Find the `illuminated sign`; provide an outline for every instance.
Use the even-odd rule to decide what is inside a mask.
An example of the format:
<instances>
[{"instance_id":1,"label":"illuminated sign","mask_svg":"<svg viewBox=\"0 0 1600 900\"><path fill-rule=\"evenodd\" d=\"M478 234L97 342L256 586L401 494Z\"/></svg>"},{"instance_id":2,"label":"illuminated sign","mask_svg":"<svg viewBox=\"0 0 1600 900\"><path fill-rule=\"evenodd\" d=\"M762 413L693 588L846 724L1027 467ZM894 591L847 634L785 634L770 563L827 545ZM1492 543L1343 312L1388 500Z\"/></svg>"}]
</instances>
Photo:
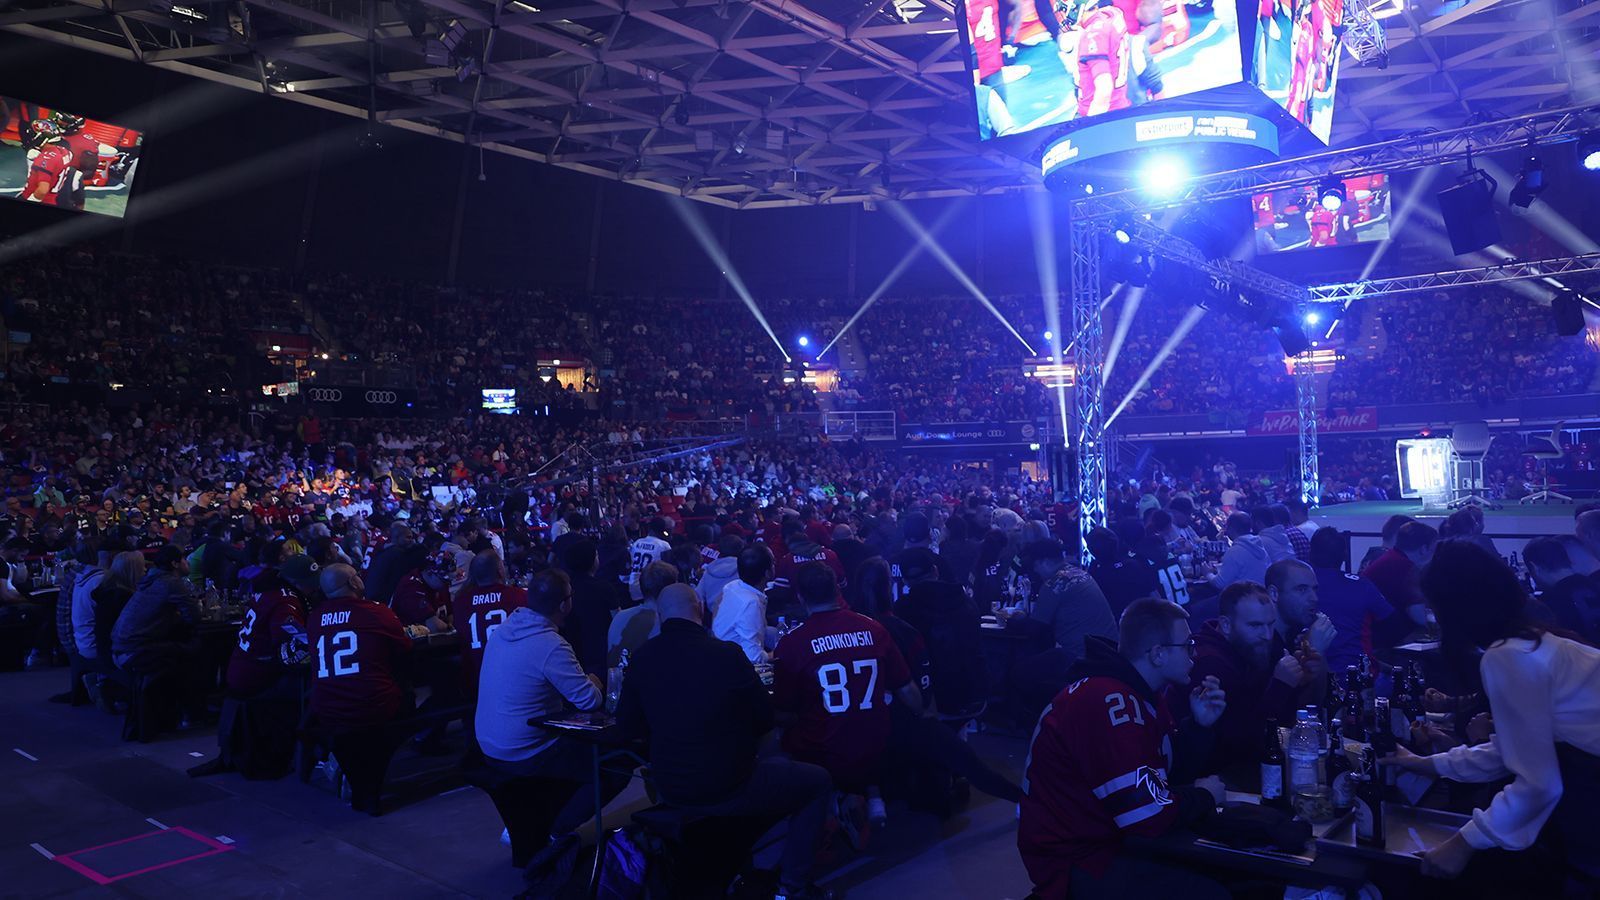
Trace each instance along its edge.
<instances>
[{"instance_id":1,"label":"illuminated sign","mask_svg":"<svg viewBox=\"0 0 1600 900\"><path fill-rule=\"evenodd\" d=\"M1067 165L1149 147L1214 143L1241 145L1260 149L1274 155L1279 151L1279 133L1276 125L1261 116L1216 110L1198 110L1190 113L1115 120L1087 125L1072 132L1049 145L1041 157L1041 170L1046 177Z\"/></svg>"}]
</instances>

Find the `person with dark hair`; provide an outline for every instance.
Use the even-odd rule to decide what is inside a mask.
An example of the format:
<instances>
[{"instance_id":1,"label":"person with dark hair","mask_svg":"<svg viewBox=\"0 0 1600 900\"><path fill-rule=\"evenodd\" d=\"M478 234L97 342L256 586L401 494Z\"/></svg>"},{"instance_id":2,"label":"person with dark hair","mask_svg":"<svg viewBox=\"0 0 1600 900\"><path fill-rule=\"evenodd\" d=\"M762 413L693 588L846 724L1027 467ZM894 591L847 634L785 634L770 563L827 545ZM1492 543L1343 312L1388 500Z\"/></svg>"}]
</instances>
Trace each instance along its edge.
<instances>
[{"instance_id":1,"label":"person with dark hair","mask_svg":"<svg viewBox=\"0 0 1600 900\"><path fill-rule=\"evenodd\" d=\"M698 596L684 584L666 585L657 600L661 632L644 643L632 657L616 713L624 733L647 741L651 775L664 803L699 815L747 818L786 827L779 873L780 895L795 900L813 900L827 895L810 884L815 852L826 820L832 784L824 768L775 755L760 755L758 746L776 721L766 689L739 647L711 636L703 626L705 610Z\"/></svg>"},{"instance_id":2,"label":"person with dark hair","mask_svg":"<svg viewBox=\"0 0 1600 900\"><path fill-rule=\"evenodd\" d=\"M1523 896L1595 896L1600 890L1600 832L1593 827L1593 811L1600 802L1600 650L1534 624L1529 615L1527 594L1509 567L1482 548L1466 542L1442 542L1422 574L1421 588L1440 625L1442 649L1472 684L1482 684L1494 723L1495 737L1489 743L1459 747L1431 756L1414 756L1403 748L1383 761L1416 772L1477 784L1511 779L1486 808L1478 809L1457 833L1422 856L1423 874L1451 878L1464 873L1479 850L1521 851L1540 843L1564 866L1565 885L1516 883ZM1524 876L1533 876L1540 865L1535 861Z\"/></svg>"},{"instance_id":3,"label":"person with dark hair","mask_svg":"<svg viewBox=\"0 0 1600 900\"><path fill-rule=\"evenodd\" d=\"M724 534L717 539L718 558L705 566L699 582L693 586L707 612L707 619L713 618L724 587L737 578L739 557L746 545L742 538L734 534Z\"/></svg>"},{"instance_id":4,"label":"person with dark hair","mask_svg":"<svg viewBox=\"0 0 1600 900\"><path fill-rule=\"evenodd\" d=\"M195 656L194 633L202 618L202 611L195 592L187 579L188 563L180 548L168 546L150 556L148 571L119 616L112 634L113 660L120 669L137 674L155 674L188 669Z\"/></svg>"},{"instance_id":5,"label":"person with dark hair","mask_svg":"<svg viewBox=\"0 0 1600 900\"><path fill-rule=\"evenodd\" d=\"M286 682L292 683L298 701L298 678L293 675L309 654L307 631L307 597L279 574L285 546L281 541L263 545L259 561L260 568L248 583L249 603L226 671L225 682L229 696L242 699L260 695Z\"/></svg>"},{"instance_id":6,"label":"person with dark hair","mask_svg":"<svg viewBox=\"0 0 1600 900\"><path fill-rule=\"evenodd\" d=\"M903 571L904 564L908 554L920 553L932 558L937 568L937 579L942 582L955 582L950 566L933 551L931 524L926 512L916 511L908 514L900 521L904 540L901 548L885 557L889 563L896 586L896 599L904 597L908 588L907 579Z\"/></svg>"},{"instance_id":7,"label":"person with dark hair","mask_svg":"<svg viewBox=\"0 0 1600 900\"><path fill-rule=\"evenodd\" d=\"M1430 526L1413 520L1401 524L1396 533L1394 545L1359 573L1372 581L1392 607L1402 610L1424 603L1418 582L1421 569L1431 558L1438 541L1438 532Z\"/></svg>"},{"instance_id":8,"label":"person with dark hair","mask_svg":"<svg viewBox=\"0 0 1600 900\"><path fill-rule=\"evenodd\" d=\"M738 556L738 578L724 586L711 627L712 634L719 639L739 645L752 664L770 661L768 626L766 617L767 597L764 589L774 574L774 558L771 550L764 544L754 543L747 546Z\"/></svg>"},{"instance_id":9,"label":"person with dark hair","mask_svg":"<svg viewBox=\"0 0 1600 900\"><path fill-rule=\"evenodd\" d=\"M1392 549L1400 528L1406 524L1417 521L1409 516L1398 514L1388 517L1380 530L1380 544L1374 547L1370 547L1355 570L1364 574L1367 567L1386 552Z\"/></svg>"},{"instance_id":10,"label":"person with dark hair","mask_svg":"<svg viewBox=\"0 0 1600 900\"><path fill-rule=\"evenodd\" d=\"M1131 554L1123 547L1115 532L1100 525L1093 529L1086 538L1086 543L1093 560L1088 571L1107 599L1114 617L1119 617L1124 609L1136 599L1161 595L1162 591L1154 566L1146 560Z\"/></svg>"},{"instance_id":11,"label":"person with dark hair","mask_svg":"<svg viewBox=\"0 0 1600 900\"><path fill-rule=\"evenodd\" d=\"M1088 639L1085 655L1070 671L1071 689L1062 691L1039 719L1028 754L1019 809L1017 843L1037 896L1045 900L1072 898L1181 897L1185 900L1222 900L1230 895L1223 886L1183 867L1124 851L1125 836L1153 837L1210 818L1225 794L1221 780L1213 776L1191 781L1205 769L1214 728L1234 703L1215 676L1195 677L1194 642L1183 609L1164 600L1145 597L1130 604L1119 622L1117 644L1099 636ZM1179 727L1167 704L1175 691L1191 685L1185 726Z\"/></svg>"},{"instance_id":12,"label":"person with dark hair","mask_svg":"<svg viewBox=\"0 0 1600 900\"><path fill-rule=\"evenodd\" d=\"M416 532L404 522L394 522L389 526L387 543L372 555L363 579L368 586L369 597L376 602L390 604L403 577L420 567L426 554L416 537Z\"/></svg>"},{"instance_id":13,"label":"person with dark hair","mask_svg":"<svg viewBox=\"0 0 1600 900\"><path fill-rule=\"evenodd\" d=\"M987 675L981 648L981 611L961 586L940 579L936 556L928 549L911 549L900 553L905 592L895 605L894 612L922 636L937 680L945 686L943 712L955 714L976 709L987 695Z\"/></svg>"},{"instance_id":14,"label":"person with dark hair","mask_svg":"<svg viewBox=\"0 0 1600 900\"><path fill-rule=\"evenodd\" d=\"M1068 561L1060 541L1049 540L1031 543L1024 552L1024 572L1034 578L1039 587L1036 601L1030 616L1050 626L1059 652L1054 668L1062 674L1082 656L1085 639L1092 634L1113 640L1117 623L1104 594L1089 573Z\"/></svg>"},{"instance_id":15,"label":"person with dark hair","mask_svg":"<svg viewBox=\"0 0 1600 900\"><path fill-rule=\"evenodd\" d=\"M1600 592L1589 578L1575 571L1567 552L1558 539L1542 537L1528 542L1522 554L1529 571L1541 591L1539 599L1554 615L1554 624L1580 637L1593 646L1600 646Z\"/></svg>"},{"instance_id":16,"label":"person with dark hair","mask_svg":"<svg viewBox=\"0 0 1600 900\"><path fill-rule=\"evenodd\" d=\"M484 650L494 630L504 624L512 613L526 603L528 593L523 588L508 584L509 578L503 559L491 549L485 549L475 555L468 567L467 584L451 599L451 618L461 639L460 660L460 687L469 704L475 700L479 691L479 676ZM602 645L599 659L594 662L603 672L604 652Z\"/></svg>"},{"instance_id":17,"label":"person with dark hair","mask_svg":"<svg viewBox=\"0 0 1600 900\"><path fill-rule=\"evenodd\" d=\"M1273 506L1260 506L1250 512L1253 530L1268 551L1270 563L1295 557L1294 547L1287 534L1289 517L1285 508L1280 515Z\"/></svg>"},{"instance_id":18,"label":"person with dark hair","mask_svg":"<svg viewBox=\"0 0 1600 900\"><path fill-rule=\"evenodd\" d=\"M785 520L781 528L785 552L776 558L775 583L780 586L792 588L794 575L799 567L809 562L822 562L832 570L841 588L848 585L847 574L837 554L833 551L813 541L800 519L791 517Z\"/></svg>"},{"instance_id":19,"label":"person with dark hair","mask_svg":"<svg viewBox=\"0 0 1600 900\"><path fill-rule=\"evenodd\" d=\"M971 537L967 519L960 515L954 515L947 521L945 535L939 545L938 558L945 564L950 583L969 586L980 549L979 541Z\"/></svg>"},{"instance_id":20,"label":"person with dark hair","mask_svg":"<svg viewBox=\"0 0 1600 900\"><path fill-rule=\"evenodd\" d=\"M1223 555L1216 573L1210 580L1211 586L1220 592L1235 583L1242 582L1260 583L1264 579L1266 570L1274 558L1260 537L1254 534L1254 525L1250 513L1234 512L1227 517L1225 528L1231 546Z\"/></svg>"},{"instance_id":21,"label":"person with dark hair","mask_svg":"<svg viewBox=\"0 0 1600 900\"><path fill-rule=\"evenodd\" d=\"M1228 707L1216 727L1216 744L1212 759L1213 772L1225 765L1259 761L1263 748L1261 738L1266 722L1293 723L1295 710L1311 697L1311 675L1303 661L1287 647L1277 631L1278 613L1266 586L1252 582L1235 582L1221 593L1218 618L1207 623L1195 634L1196 658L1190 684L1197 686L1213 676L1228 696Z\"/></svg>"},{"instance_id":22,"label":"person with dark hair","mask_svg":"<svg viewBox=\"0 0 1600 900\"><path fill-rule=\"evenodd\" d=\"M979 552L972 571L972 584L974 599L981 611L993 609L993 604L1004 600L1006 596L1007 561L1004 556L1007 545L1006 535L998 529L991 528L984 533L979 543Z\"/></svg>"},{"instance_id":23,"label":"person with dark hair","mask_svg":"<svg viewBox=\"0 0 1600 900\"><path fill-rule=\"evenodd\" d=\"M639 576L647 565L660 559L672 547L666 539L671 532L671 527L665 518L656 517L646 523L641 536L629 545L630 573L628 581L629 595L636 604L642 597L639 585Z\"/></svg>"},{"instance_id":24,"label":"person with dark hair","mask_svg":"<svg viewBox=\"0 0 1600 900\"><path fill-rule=\"evenodd\" d=\"M1320 612L1316 574L1310 565L1297 559L1287 559L1275 563L1268 569L1265 585L1277 611L1275 629L1278 639L1299 658L1308 676L1307 693L1310 698L1321 699L1328 689L1328 665L1324 653L1336 636L1336 629L1328 617Z\"/></svg>"},{"instance_id":25,"label":"person with dark hair","mask_svg":"<svg viewBox=\"0 0 1600 900\"><path fill-rule=\"evenodd\" d=\"M890 733L890 703L905 703L914 713L923 710L920 692L900 652L884 625L841 606L837 581L832 570L822 562L808 562L796 571L794 588L808 612L806 620L780 640L773 658L773 702L776 710L793 718L783 733L783 749L795 759L819 765L828 771L837 789L846 793L868 795L868 816L876 822L885 819L883 804L876 790L883 773L881 768Z\"/></svg>"},{"instance_id":26,"label":"person with dark hair","mask_svg":"<svg viewBox=\"0 0 1600 900\"><path fill-rule=\"evenodd\" d=\"M1293 493L1285 498L1284 505L1290 515L1290 524L1308 538L1312 537L1322 526L1310 518L1309 514L1310 510L1305 500L1297 493Z\"/></svg>"},{"instance_id":27,"label":"person with dark hair","mask_svg":"<svg viewBox=\"0 0 1600 900\"><path fill-rule=\"evenodd\" d=\"M451 600L449 586L456 578L457 567L454 552L440 549L422 556L417 566L400 579L392 591L388 604L407 628L419 625L434 633L442 633L452 629L449 620Z\"/></svg>"},{"instance_id":28,"label":"person with dark hair","mask_svg":"<svg viewBox=\"0 0 1600 900\"><path fill-rule=\"evenodd\" d=\"M1325 614L1336 630L1333 640L1324 651L1330 670L1336 674L1357 663L1362 654L1370 654L1374 647L1374 628L1394 616L1395 611L1369 579L1340 571L1347 552L1347 536L1336 528L1324 526L1316 530L1310 537L1310 562L1315 576L1319 611ZM1425 617L1422 607L1414 607L1417 611Z\"/></svg>"},{"instance_id":29,"label":"person with dark hair","mask_svg":"<svg viewBox=\"0 0 1600 900\"><path fill-rule=\"evenodd\" d=\"M569 544L559 562L569 577L573 596L571 612L562 618L561 633L573 648L585 672L603 679L607 672L606 662L607 640L613 614L622 607L628 588L620 581L606 577L599 572L599 549L593 541L582 539Z\"/></svg>"},{"instance_id":30,"label":"person with dark hair","mask_svg":"<svg viewBox=\"0 0 1600 900\"><path fill-rule=\"evenodd\" d=\"M656 600L667 586L680 583L680 572L676 567L665 562L655 562L646 567L640 576L641 604L621 611L613 618L607 636L607 668L619 665L623 652L633 653L648 640L660 632L660 618Z\"/></svg>"},{"instance_id":31,"label":"person with dark hair","mask_svg":"<svg viewBox=\"0 0 1600 900\"><path fill-rule=\"evenodd\" d=\"M834 526L831 547L838 557L841 565L852 580L851 585L853 591L855 572L865 560L871 558L874 554L867 544L858 537L855 530L847 523L840 523Z\"/></svg>"},{"instance_id":32,"label":"person with dark hair","mask_svg":"<svg viewBox=\"0 0 1600 900\"><path fill-rule=\"evenodd\" d=\"M604 683L595 674L584 672L571 645L561 635L561 625L574 609L573 583L565 572L549 568L534 575L527 588L526 601L489 635L483 659L478 704L474 720L476 736L487 766L507 774L548 778L561 782L568 797L552 824L552 843L530 863L530 871L538 871L577 845L576 827L595 814L593 760L589 745L560 739L558 733L529 723L560 714L567 703L584 712L600 709L604 701ZM602 807L626 787L628 776L614 773L601 773Z\"/></svg>"}]
</instances>

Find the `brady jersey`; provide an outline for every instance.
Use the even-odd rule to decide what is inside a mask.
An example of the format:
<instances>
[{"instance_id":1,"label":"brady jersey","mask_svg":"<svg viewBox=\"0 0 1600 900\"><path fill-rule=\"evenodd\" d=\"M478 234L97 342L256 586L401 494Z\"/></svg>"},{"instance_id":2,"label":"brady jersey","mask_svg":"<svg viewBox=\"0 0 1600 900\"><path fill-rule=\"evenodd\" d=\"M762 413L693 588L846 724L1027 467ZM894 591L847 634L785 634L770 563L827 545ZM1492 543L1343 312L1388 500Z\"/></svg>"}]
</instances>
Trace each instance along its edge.
<instances>
[{"instance_id":1,"label":"brady jersey","mask_svg":"<svg viewBox=\"0 0 1600 900\"><path fill-rule=\"evenodd\" d=\"M907 665L886 629L876 621L843 608L812 614L779 642L774 659L773 699L776 709L796 714L796 722L783 733L783 748L796 759L826 767L840 788L859 790L878 781L878 767L887 746L890 730L889 696L911 680Z\"/></svg>"},{"instance_id":2,"label":"brady jersey","mask_svg":"<svg viewBox=\"0 0 1600 900\"><path fill-rule=\"evenodd\" d=\"M1167 782L1171 761L1171 735L1176 727L1162 696L1150 701L1116 676L1098 674L1069 684L1045 709L1036 726L1024 768L1017 837L1020 854L1041 898L1066 898L1072 870L1077 866L1099 877L1121 845L1123 832L1155 837L1168 829L1177 820L1177 808Z\"/></svg>"},{"instance_id":3,"label":"brady jersey","mask_svg":"<svg viewBox=\"0 0 1600 900\"><path fill-rule=\"evenodd\" d=\"M353 727L379 724L391 720L399 710L403 697L399 676L400 661L411 651L412 643L392 609L364 599L343 597L325 600L310 618L309 629L314 678L311 691L311 709L325 725Z\"/></svg>"},{"instance_id":4,"label":"brady jersey","mask_svg":"<svg viewBox=\"0 0 1600 900\"><path fill-rule=\"evenodd\" d=\"M286 656L282 648L304 638L306 633L305 600L291 587L279 581L263 591L252 593L226 672L226 684L229 692L243 698L270 688L283 672ZM290 657L297 652L291 646Z\"/></svg>"},{"instance_id":5,"label":"brady jersey","mask_svg":"<svg viewBox=\"0 0 1600 900\"><path fill-rule=\"evenodd\" d=\"M451 601L452 621L461 640L461 672L462 684L469 698L476 698L484 650L493 631L506 620L513 611L527 604L527 592L523 588L497 584L486 586L470 586L459 591Z\"/></svg>"},{"instance_id":6,"label":"brady jersey","mask_svg":"<svg viewBox=\"0 0 1600 900\"><path fill-rule=\"evenodd\" d=\"M390 607L405 626L424 624L442 609L448 610L451 605L451 599L448 590L442 587L436 590L430 587L417 572L411 572L401 580L391 598Z\"/></svg>"},{"instance_id":7,"label":"brady jersey","mask_svg":"<svg viewBox=\"0 0 1600 900\"><path fill-rule=\"evenodd\" d=\"M62 143L53 143L41 149L30 165L28 177L23 192L23 198L31 200L37 200L48 205L58 205L59 197L72 191L75 187L74 176L78 174L72 164L72 151ZM42 196L35 197L41 187L46 190Z\"/></svg>"},{"instance_id":8,"label":"brady jersey","mask_svg":"<svg viewBox=\"0 0 1600 900\"><path fill-rule=\"evenodd\" d=\"M1002 70L1004 66L1003 43L1000 18L999 0L967 0L967 15L970 41L977 60L977 72L980 80L986 79Z\"/></svg>"},{"instance_id":9,"label":"brady jersey","mask_svg":"<svg viewBox=\"0 0 1600 900\"><path fill-rule=\"evenodd\" d=\"M1077 53L1078 67L1079 117L1127 108L1129 104L1126 91L1129 60L1129 32L1123 13L1114 6L1097 8L1082 20ZM1097 80L1108 76L1111 81L1109 95L1102 96Z\"/></svg>"}]
</instances>

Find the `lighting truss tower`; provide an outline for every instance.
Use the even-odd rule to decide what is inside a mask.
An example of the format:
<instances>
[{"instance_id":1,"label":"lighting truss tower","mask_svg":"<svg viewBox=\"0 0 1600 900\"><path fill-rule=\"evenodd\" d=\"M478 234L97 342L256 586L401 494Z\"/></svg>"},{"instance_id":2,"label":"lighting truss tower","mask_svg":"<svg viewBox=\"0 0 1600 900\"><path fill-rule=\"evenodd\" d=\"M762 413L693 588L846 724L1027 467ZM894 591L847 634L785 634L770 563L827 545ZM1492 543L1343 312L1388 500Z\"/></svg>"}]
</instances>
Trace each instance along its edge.
<instances>
[{"instance_id":1,"label":"lighting truss tower","mask_svg":"<svg viewBox=\"0 0 1600 900\"><path fill-rule=\"evenodd\" d=\"M1103 334L1101 314L1101 270L1100 231L1095 222L1073 215L1069 228L1071 255L1071 326L1076 337L1073 345L1075 425L1072 440L1077 469L1077 492L1079 509L1080 557L1086 554L1086 538L1090 530L1106 524L1107 463L1103 393Z\"/></svg>"},{"instance_id":2,"label":"lighting truss tower","mask_svg":"<svg viewBox=\"0 0 1600 900\"><path fill-rule=\"evenodd\" d=\"M1365 0L1358 0L1343 7L1345 31L1342 40L1343 47L1364 66L1377 64L1380 68L1386 68L1388 63L1386 33L1381 23L1374 18L1371 5Z\"/></svg>"},{"instance_id":3,"label":"lighting truss tower","mask_svg":"<svg viewBox=\"0 0 1600 900\"><path fill-rule=\"evenodd\" d=\"M1318 505L1320 489L1317 404L1315 393L1315 368L1311 363L1311 355L1308 349L1297 358L1294 370L1297 404L1300 495L1303 502L1312 507ZM1297 308L1296 321L1304 322L1310 305L1303 303Z\"/></svg>"}]
</instances>

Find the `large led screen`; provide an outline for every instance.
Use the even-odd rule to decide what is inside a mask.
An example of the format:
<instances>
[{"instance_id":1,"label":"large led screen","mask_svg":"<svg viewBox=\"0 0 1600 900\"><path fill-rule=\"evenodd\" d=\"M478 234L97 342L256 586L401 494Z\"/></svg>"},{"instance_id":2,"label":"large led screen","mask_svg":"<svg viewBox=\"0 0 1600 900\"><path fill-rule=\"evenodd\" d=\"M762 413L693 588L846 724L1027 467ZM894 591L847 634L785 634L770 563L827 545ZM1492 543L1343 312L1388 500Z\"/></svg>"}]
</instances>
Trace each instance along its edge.
<instances>
[{"instance_id":1,"label":"large led screen","mask_svg":"<svg viewBox=\"0 0 1600 900\"><path fill-rule=\"evenodd\" d=\"M1257 248L1263 252L1348 245L1389 239L1391 229L1390 207L1391 193L1387 176L1382 173L1344 179L1345 200L1334 209L1321 202L1321 193L1315 186L1304 186L1257 194L1252 199Z\"/></svg>"},{"instance_id":2,"label":"large led screen","mask_svg":"<svg viewBox=\"0 0 1600 900\"><path fill-rule=\"evenodd\" d=\"M1329 141L1337 77L1337 66L1342 30L1342 0L1260 0L1255 51L1256 86L1303 124L1325 144Z\"/></svg>"},{"instance_id":3,"label":"large led screen","mask_svg":"<svg viewBox=\"0 0 1600 900\"><path fill-rule=\"evenodd\" d=\"M966 0L964 28L974 82L980 134L984 139L1043 128L1239 82L1243 77L1235 4L1169 0Z\"/></svg>"},{"instance_id":4,"label":"large led screen","mask_svg":"<svg viewBox=\"0 0 1600 900\"><path fill-rule=\"evenodd\" d=\"M137 166L143 137L139 131L0 95L0 196L57 207L123 217Z\"/></svg>"}]
</instances>

